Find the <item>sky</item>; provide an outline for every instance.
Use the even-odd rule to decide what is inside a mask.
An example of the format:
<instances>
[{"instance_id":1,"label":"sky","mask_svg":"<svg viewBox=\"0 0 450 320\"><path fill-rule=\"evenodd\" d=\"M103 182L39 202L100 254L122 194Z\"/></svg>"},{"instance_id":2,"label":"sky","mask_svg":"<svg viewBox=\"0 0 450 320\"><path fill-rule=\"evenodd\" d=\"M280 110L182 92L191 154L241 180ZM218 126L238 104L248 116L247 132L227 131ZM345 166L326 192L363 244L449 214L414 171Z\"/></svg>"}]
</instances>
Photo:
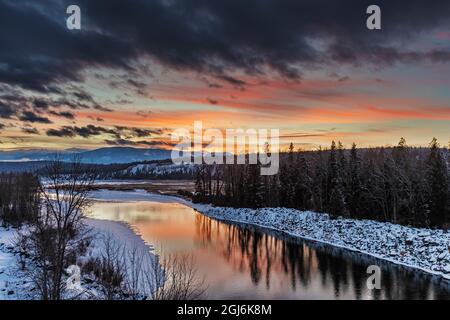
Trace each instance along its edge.
<instances>
[{"instance_id":1,"label":"sky","mask_svg":"<svg viewBox=\"0 0 450 320\"><path fill-rule=\"evenodd\" d=\"M332 140L340 140L347 148L354 142L361 147L396 145L402 136L410 146L426 146L434 136L446 147L450 139L450 6L449 0L424 1L414 0L407 1L241 0L212 1L208 0L45 0L0 0L0 150L94 148L109 146L127 146L149 148L172 148L171 131L180 128L192 129L194 121L203 121L203 128L263 128L280 130L282 146L292 141L297 148L310 149L330 145ZM381 9L382 30L366 29L366 7L376 3ZM81 30L68 30L66 9L72 3L81 8Z\"/></svg>"}]
</instances>

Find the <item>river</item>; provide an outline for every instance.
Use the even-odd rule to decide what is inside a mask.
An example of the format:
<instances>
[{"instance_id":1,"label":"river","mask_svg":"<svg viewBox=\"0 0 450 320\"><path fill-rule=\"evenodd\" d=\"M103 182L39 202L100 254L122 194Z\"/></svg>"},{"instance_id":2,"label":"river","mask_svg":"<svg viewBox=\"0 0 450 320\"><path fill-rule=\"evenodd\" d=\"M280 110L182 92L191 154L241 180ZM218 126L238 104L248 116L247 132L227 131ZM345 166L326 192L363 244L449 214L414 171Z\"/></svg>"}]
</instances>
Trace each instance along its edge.
<instances>
[{"instance_id":1,"label":"river","mask_svg":"<svg viewBox=\"0 0 450 320\"><path fill-rule=\"evenodd\" d=\"M210 218L181 203L150 200L141 201L131 196L118 201L102 200L95 201L90 209L92 218L122 221L128 222L145 241L153 246L156 253L192 253L197 265L198 271L204 278L207 287L204 298L213 299L450 299L450 289L447 283L422 272L401 267L353 252L314 242L291 238L275 232L249 226L220 222ZM381 267L381 290L367 290L367 267L373 263Z\"/></svg>"}]
</instances>

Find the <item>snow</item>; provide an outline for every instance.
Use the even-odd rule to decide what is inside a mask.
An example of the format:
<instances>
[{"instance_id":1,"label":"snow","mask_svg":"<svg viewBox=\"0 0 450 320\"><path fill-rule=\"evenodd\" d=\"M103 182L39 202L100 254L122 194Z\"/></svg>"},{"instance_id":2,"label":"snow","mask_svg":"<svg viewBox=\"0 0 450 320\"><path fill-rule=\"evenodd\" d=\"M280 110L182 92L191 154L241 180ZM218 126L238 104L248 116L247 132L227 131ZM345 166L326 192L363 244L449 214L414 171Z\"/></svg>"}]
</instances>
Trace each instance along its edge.
<instances>
[{"instance_id":1,"label":"snow","mask_svg":"<svg viewBox=\"0 0 450 320\"><path fill-rule=\"evenodd\" d=\"M138 164L131 166L124 170L122 170L122 173L131 176L135 176L141 174L152 174L157 176L161 176L169 174L177 173L181 173L185 174L188 173L192 174L194 170L195 166L189 163L183 164L172 164L174 163L164 164L151 163L149 164Z\"/></svg>"},{"instance_id":2,"label":"snow","mask_svg":"<svg viewBox=\"0 0 450 320\"><path fill-rule=\"evenodd\" d=\"M85 224L93 240L88 249L85 255L78 258L77 264L82 265L92 258L99 257L104 250L105 242L107 238L120 245L124 252L128 252L123 261L129 279L137 269L130 260L129 253L135 250L141 260L142 268L139 270L140 274L139 290L146 293L153 292L156 287L155 280L151 281L143 274L146 272L159 273L158 279L163 280L162 273L156 256L153 252L152 247L145 242L139 235L132 230L130 226L122 222L114 221L91 219L86 219ZM19 268L18 260L19 254L18 250L15 248L14 243L18 230L13 228L4 228L0 227L0 300L15 299L33 299L37 298L32 281ZM102 298L101 293L98 289L93 275L83 275L81 280L82 284L80 290L69 290L65 298L77 297L79 299L95 299Z\"/></svg>"},{"instance_id":3,"label":"snow","mask_svg":"<svg viewBox=\"0 0 450 320\"><path fill-rule=\"evenodd\" d=\"M109 240L114 244L120 246L121 251L125 253L122 258L125 269L127 279L130 281L135 273L139 273L138 278L138 289L142 297L155 291L157 285L154 276L151 280L146 277L146 272L153 276L155 272L159 273L158 279L162 280L162 270L159 265L158 258L153 252L152 246L146 243L128 224L118 221L91 219L86 219L85 224L90 230L93 241L88 249L86 254L78 259L78 265L82 264L88 261L92 258L100 257L105 251L106 242ZM103 298L94 285L86 285L86 283L82 283L81 292L72 292L72 295L76 295L84 291L84 297ZM133 251L137 254L136 258L139 259L139 266L132 261L130 255ZM83 276L90 280L95 281L95 277L92 275Z\"/></svg>"},{"instance_id":4,"label":"snow","mask_svg":"<svg viewBox=\"0 0 450 320\"><path fill-rule=\"evenodd\" d=\"M196 209L206 215L219 220L250 224L283 232L289 235L319 242L367 254L371 256L409 267L415 268L450 279L450 233L444 230L416 228L388 223L369 220L360 220L339 218L335 219L326 214L286 208L267 208L255 209L204 206ZM199 207L193 204L194 208Z\"/></svg>"},{"instance_id":5,"label":"snow","mask_svg":"<svg viewBox=\"0 0 450 320\"><path fill-rule=\"evenodd\" d=\"M0 227L0 300L14 300L26 298L26 294L30 292L31 283L20 270L18 270L17 258L14 246L14 241L16 234L16 230L12 228L8 228Z\"/></svg>"},{"instance_id":6,"label":"snow","mask_svg":"<svg viewBox=\"0 0 450 320\"><path fill-rule=\"evenodd\" d=\"M114 236L117 241L124 245L128 247L136 247L143 250L147 251L151 251L152 249L141 237L132 230L130 226L123 222L106 220L90 219L86 219L85 224L90 228L92 228L92 232L97 239L100 236L107 235L109 234ZM102 248L95 247L99 250Z\"/></svg>"}]
</instances>

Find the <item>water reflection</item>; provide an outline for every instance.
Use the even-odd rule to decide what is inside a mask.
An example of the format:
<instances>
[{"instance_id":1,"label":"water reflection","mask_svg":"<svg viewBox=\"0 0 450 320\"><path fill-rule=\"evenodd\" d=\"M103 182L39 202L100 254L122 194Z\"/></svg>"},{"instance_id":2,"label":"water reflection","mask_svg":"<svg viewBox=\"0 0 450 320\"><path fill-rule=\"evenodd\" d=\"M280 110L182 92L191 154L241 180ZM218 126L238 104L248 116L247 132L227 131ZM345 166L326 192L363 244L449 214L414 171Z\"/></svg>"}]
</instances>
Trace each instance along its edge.
<instances>
[{"instance_id":1,"label":"water reflection","mask_svg":"<svg viewBox=\"0 0 450 320\"><path fill-rule=\"evenodd\" d=\"M253 227L224 223L207 217L181 204L144 201L125 201L123 202L96 202L92 208L92 215L97 218L124 221L128 222L146 241L154 246L157 252L187 252L193 254L197 260L199 272L203 273L208 286L207 298L217 299L450 299L449 285L441 280L420 272L386 263L364 255L315 242L293 239L276 232ZM376 264L382 268L381 290L368 290L366 286L367 276L367 265Z\"/></svg>"},{"instance_id":2,"label":"water reflection","mask_svg":"<svg viewBox=\"0 0 450 320\"><path fill-rule=\"evenodd\" d=\"M289 278L290 290L304 292L318 284L326 291L332 290L334 298L374 299L446 299L450 297L448 283L438 283L440 280L419 272L400 267L360 254L311 242L297 240L272 231L247 226L225 223L213 220L198 213L195 218L197 234L203 246L213 246L235 270L249 274L252 284L257 285L262 282L269 291L274 281L274 274L283 274ZM382 269L382 290L368 290L366 286L367 276L367 266L372 264L379 265Z\"/></svg>"}]
</instances>

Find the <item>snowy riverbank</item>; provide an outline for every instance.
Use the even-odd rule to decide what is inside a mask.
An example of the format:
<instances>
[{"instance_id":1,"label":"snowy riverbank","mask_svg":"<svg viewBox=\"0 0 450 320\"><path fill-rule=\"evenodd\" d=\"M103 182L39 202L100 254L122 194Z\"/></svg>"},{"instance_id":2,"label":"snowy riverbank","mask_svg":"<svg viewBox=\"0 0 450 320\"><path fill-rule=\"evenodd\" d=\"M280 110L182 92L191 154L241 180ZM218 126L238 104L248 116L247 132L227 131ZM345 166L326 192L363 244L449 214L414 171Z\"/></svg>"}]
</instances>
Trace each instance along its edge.
<instances>
[{"instance_id":1,"label":"snowy riverbank","mask_svg":"<svg viewBox=\"0 0 450 320\"><path fill-rule=\"evenodd\" d=\"M340 219L332 219L326 214L311 212L304 212L293 209L281 208L268 208L256 209L208 207L202 209L202 214L221 220L249 224L284 232L292 236L304 238L363 253L398 264L418 269L450 279L450 232L442 230L435 230L419 228L415 228L368 220Z\"/></svg>"},{"instance_id":2,"label":"snowy riverbank","mask_svg":"<svg viewBox=\"0 0 450 320\"><path fill-rule=\"evenodd\" d=\"M442 230L436 230L421 228L415 228L393 224L368 220L341 219L332 219L326 214L307 211L303 212L295 209L275 208L248 209L244 208L225 208L202 204L195 204L182 198L148 193L142 190L138 190L127 195L120 192L116 193L98 191L96 195L101 198L106 196L111 199L125 198L140 201L177 202L189 206L206 215L219 220L249 224L280 231L292 236L320 242L362 253L408 267L420 269L431 274L439 275L446 279L450 279L450 232Z\"/></svg>"},{"instance_id":3,"label":"snowy riverbank","mask_svg":"<svg viewBox=\"0 0 450 320\"><path fill-rule=\"evenodd\" d=\"M156 268L159 273L158 279L161 279L161 270L156 260L157 259L150 246L125 223L114 221L91 219L86 219L85 224L89 231L89 235L92 240L84 255L78 257L77 264L81 267L93 259L100 257L105 251L105 246L113 244L124 252L123 264L128 279L136 278L136 272L139 272L139 282L136 286L144 299L144 292L154 291L156 285L154 279L149 279L148 274L154 274ZM37 292L33 283L26 273L20 269L18 259L21 253L15 245L15 241L18 230L14 228L8 228L0 227L0 300L28 300L37 298ZM93 274L81 274L81 287L76 290L69 290L64 298L89 299L103 299L103 294ZM132 261L131 255L134 251L136 260ZM137 260L140 266L136 266Z\"/></svg>"},{"instance_id":4,"label":"snowy riverbank","mask_svg":"<svg viewBox=\"0 0 450 320\"><path fill-rule=\"evenodd\" d=\"M21 293L32 291L33 283L25 277L24 273L19 270L17 259L17 253L14 245L14 241L17 231L13 228L0 227L0 300L8 300L23 299L26 297Z\"/></svg>"},{"instance_id":5,"label":"snowy riverbank","mask_svg":"<svg viewBox=\"0 0 450 320\"><path fill-rule=\"evenodd\" d=\"M98 190L91 193L91 198L97 201L147 201L183 204L217 220L248 224L283 232L291 236L315 241L365 254L398 264L418 269L450 279L450 232L442 230L421 229L367 220L339 219L332 219L326 214L311 212L303 212L293 209L279 208L243 209L214 207L206 204L194 204L188 200L177 197L149 193L143 190L127 191L110 191ZM14 229L0 228L0 299L32 299L32 284L17 267L17 251L14 247ZM87 219L86 224L91 228L94 239L80 262L87 261L91 258L98 256L104 247L103 239L110 235L127 248L136 248L141 252L145 252L145 265L154 265L156 258L148 244L125 223L114 221ZM88 275L82 277L82 286L85 291L85 298L102 298L93 278ZM128 263L127 272L133 272L132 264Z\"/></svg>"}]
</instances>

